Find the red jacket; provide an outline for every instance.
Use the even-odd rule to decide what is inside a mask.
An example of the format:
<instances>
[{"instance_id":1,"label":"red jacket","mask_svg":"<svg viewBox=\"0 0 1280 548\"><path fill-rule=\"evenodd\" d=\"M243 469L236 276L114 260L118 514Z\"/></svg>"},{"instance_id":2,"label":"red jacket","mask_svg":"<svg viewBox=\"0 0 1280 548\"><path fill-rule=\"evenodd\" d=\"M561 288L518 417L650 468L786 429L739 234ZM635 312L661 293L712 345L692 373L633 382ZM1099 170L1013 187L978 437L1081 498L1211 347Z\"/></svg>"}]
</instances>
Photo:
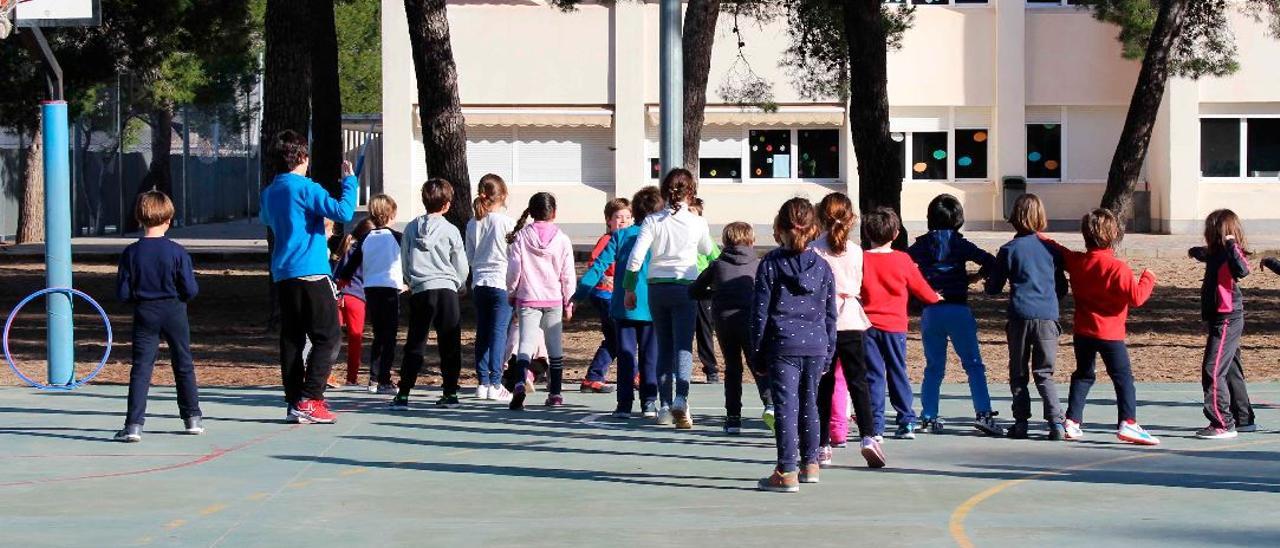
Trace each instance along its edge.
<instances>
[{"instance_id":1,"label":"red jacket","mask_svg":"<svg viewBox=\"0 0 1280 548\"><path fill-rule=\"evenodd\" d=\"M1095 249L1084 252L1071 251L1051 241L1061 252L1075 302L1073 331L1075 335L1110 341L1123 341L1126 337L1126 324L1129 308L1142 306L1152 294L1156 280L1150 271L1144 270L1136 281L1132 271L1124 261L1116 257L1112 249Z\"/></svg>"},{"instance_id":2,"label":"red jacket","mask_svg":"<svg viewBox=\"0 0 1280 548\"><path fill-rule=\"evenodd\" d=\"M908 254L900 251L885 253L869 251L864 253L861 301L863 308L873 327L885 332L904 333L908 330L908 297L913 296L926 304L939 303L940 297L924 278L918 267Z\"/></svg>"},{"instance_id":3,"label":"red jacket","mask_svg":"<svg viewBox=\"0 0 1280 548\"><path fill-rule=\"evenodd\" d=\"M614 289L614 282L615 264L610 264L607 268L604 274L593 290L596 295L601 297L608 298L612 293ZM594 262L608 245L611 239L611 233L606 233L600 237L590 254L591 262Z\"/></svg>"}]
</instances>

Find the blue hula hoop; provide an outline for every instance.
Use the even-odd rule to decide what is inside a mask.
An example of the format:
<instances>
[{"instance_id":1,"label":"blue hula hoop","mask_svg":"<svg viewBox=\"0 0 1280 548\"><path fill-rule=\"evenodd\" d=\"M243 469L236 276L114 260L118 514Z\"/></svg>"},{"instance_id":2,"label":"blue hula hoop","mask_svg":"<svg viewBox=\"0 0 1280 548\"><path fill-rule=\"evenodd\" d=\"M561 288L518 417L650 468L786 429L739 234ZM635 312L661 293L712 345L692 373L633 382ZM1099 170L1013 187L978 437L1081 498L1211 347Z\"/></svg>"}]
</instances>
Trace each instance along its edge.
<instances>
[{"instance_id":1,"label":"blue hula hoop","mask_svg":"<svg viewBox=\"0 0 1280 548\"><path fill-rule=\"evenodd\" d=\"M105 366L109 358L113 342L113 334L109 317L101 305L86 293L72 288L45 288L31 294L18 303L8 316L4 325L2 341L4 356L9 366L18 377L29 385L40 390L57 391L67 391L72 390L88 382L98 375ZM51 293L63 293L83 299L94 307L100 315L105 325L107 338L104 353L96 368L88 375L81 379L76 380L66 385L47 385L29 378L20 371L11 355L9 344L10 329L19 311L27 304L36 298Z\"/></svg>"}]
</instances>

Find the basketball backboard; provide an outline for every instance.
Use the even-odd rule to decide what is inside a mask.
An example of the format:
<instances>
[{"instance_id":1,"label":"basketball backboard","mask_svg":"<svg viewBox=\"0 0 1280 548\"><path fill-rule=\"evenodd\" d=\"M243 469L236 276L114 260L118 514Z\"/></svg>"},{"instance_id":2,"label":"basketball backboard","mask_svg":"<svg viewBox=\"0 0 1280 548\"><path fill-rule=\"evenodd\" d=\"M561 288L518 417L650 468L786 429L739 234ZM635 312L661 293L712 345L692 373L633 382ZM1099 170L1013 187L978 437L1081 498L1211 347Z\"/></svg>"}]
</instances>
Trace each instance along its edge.
<instances>
[{"instance_id":1,"label":"basketball backboard","mask_svg":"<svg viewBox=\"0 0 1280 548\"><path fill-rule=\"evenodd\" d=\"M99 0L18 0L16 7L15 17L18 27L98 26L101 21L101 9Z\"/></svg>"}]
</instances>

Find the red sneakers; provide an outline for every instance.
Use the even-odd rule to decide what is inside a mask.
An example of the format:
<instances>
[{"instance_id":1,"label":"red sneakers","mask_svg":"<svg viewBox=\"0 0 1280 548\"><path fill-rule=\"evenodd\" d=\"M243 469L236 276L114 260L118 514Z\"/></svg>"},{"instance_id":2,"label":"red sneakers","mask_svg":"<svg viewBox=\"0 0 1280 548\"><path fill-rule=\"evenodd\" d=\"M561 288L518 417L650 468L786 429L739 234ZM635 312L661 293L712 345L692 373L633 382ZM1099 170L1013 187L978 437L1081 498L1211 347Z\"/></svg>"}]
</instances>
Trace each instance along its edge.
<instances>
[{"instance_id":1,"label":"red sneakers","mask_svg":"<svg viewBox=\"0 0 1280 548\"><path fill-rule=\"evenodd\" d=\"M587 393L611 393L614 391L614 387L602 381L583 380L580 386L580 392Z\"/></svg>"},{"instance_id":2,"label":"red sneakers","mask_svg":"<svg viewBox=\"0 0 1280 548\"><path fill-rule=\"evenodd\" d=\"M336 415L330 411L325 400L304 399L300 401L292 411L293 416L297 418L299 423L310 424L331 424L336 422Z\"/></svg>"}]
</instances>

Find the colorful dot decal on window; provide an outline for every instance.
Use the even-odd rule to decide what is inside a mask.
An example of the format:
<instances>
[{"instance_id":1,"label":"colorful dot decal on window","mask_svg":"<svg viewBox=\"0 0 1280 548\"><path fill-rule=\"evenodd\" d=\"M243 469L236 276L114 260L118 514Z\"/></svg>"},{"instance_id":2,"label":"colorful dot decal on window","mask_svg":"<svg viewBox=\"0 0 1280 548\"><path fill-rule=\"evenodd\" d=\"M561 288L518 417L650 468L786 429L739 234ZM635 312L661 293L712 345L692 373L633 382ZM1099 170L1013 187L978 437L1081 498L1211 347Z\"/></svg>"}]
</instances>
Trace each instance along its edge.
<instances>
[{"instance_id":1,"label":"colorful dot decal on window","mask_svg":"<svg viewBox=\"0 0 1280 548\"><path fill-rule=\"evenodd\" d=\"M913 170L917 173L923 173L927 170L928 166L925 162L919 162L913 165Z\"/></svg>"},{"instance_id":2,"label":"colorful dot decal on window","mask_svg":"<svg viewBox=\"0 0 1280 548\"><path fill-rule=\"evenodd\" d=\"M1028 153L1028 160L1032 162L1039 162L1042 158L1041 153L1035 151Z\"/></svg>"},{"instance_id":3,"label":"colorful dot decal on window","mask_svg":"<svg viewBox=\"0 0 1280 548\"><path fill-rule=\"evenodd\" d=\"M735 171L731 171L730 173L730 177L737 177L738 175L739 174Z\"/></svg>"},{"instance_id":4,"label":"colorful dot decal on window","mask_svg":"<svg viewBox=\"0 0 1280 548\"><path fill-rule=\"evenodd\" d=\"M896 133L891 133L891 139L896 142L903 142L905 139L905 134L898 132L894 132Z\"/></svg>"},{"instance_id":5,"label":"colorful dot decal on window","mask_svg":"<svg viewBox=\"0 0 1280 548\"><path fill-rule=\"evenodd\" d=\"M758 145L753 145L752 148L753 151L758 151Z\"/></svg>"},{"instance_id":6,"label":"colorful dot decal on window","mask_svg":"<svg viewBox=\"0 0 1280 548\"><path fill-rule=\"evenodd\" d=\"M829 151L833 153L839 152L838 151L838 147L833 145L834 146L829 147Z\"/></svg>"},{"instance_id":7,"label":"colorful dot decal on window","mask_svg":"<svg viewBox=\"0 0 1280 548\"><path fill-rule=\"evenodd\" d=\"M773 162L773 158L771 157L766 159L766 163L772 164Z\"/></svg>"},{"instance_id":8,"label":"colorful dot decal on window","mask_svg":"<svg viewBox=\"0 0 1280 548\"><path fill-rule=\"evenodd\" d=\"M713 170L715 169L711 170L710 169L709 173L711 177L716 177L718 173L717 174L717 170Z\"/></svg>"},{"instance_id":9,"label":"colorful dot decal on window","mask_svg":"<svg viewBox=\"0 0 1280 548\"><path fill-rule=\"evenodd\" d=\"M763 174L763 170L761 168L757 168L755 171L755 175L758 176L762 175Z\"/></svg>"},{"instance_id":10,"label":"colorful dot decal on window","mask_svg":"<svg viewBox=\"0 0 1280 548\"><path fill-rule=\"evenodd\" d=\"M1042 126L1046 129L1051 130L1057 127L1057 124L1045 124Z\"/></svg>"},{"instance_id":11,"label":"colorful dot decal on window","mask_svg":"<svg viewBox=\"0 0 1280 548\"><path fill-rule=\"evenodd\" d=\"M957 165L962 167L966 167L971 166L973 162L971 158L967 156L963 156L957 159Z\"/></svg>"},{"instance_id":12,"label":"colorful dot decal on window","mask_svg":"<svg viewBox=\"0 0 1280 548\"><path fill-rule=\"evenodd\" d=\"M802 153L802 157L804 160L808 160L810 157L808 153L804 153L803 155Z\"/></svg>"},{"instance_id":13,"label":"colorful dot decal on window","mask_svg":"<svg viewBox=\"0 0 1280 548\"><path fill-rule=\"evenodd\" d=\"M947 156L947 152L943 150L939 149L932 153L933 158L937 160L944 160Z\"/></svg>"},{"instance_id":14,"label":"colorful dot decal on window","mask_svg":"<svg viewBox=\"0 0 1280 548\"><path fill-rule=\"evenodd\" d=\"M765 149L767 153L768 152L772 152L773 150L773 149L772 145L766 145Z\"/></svg>"},{"instance_id":15,"label":"colorful dot decal on window","mask_svg":"<svg viewBox=\"0 0 1280 548\"><path fill-rule=\"evenodd\" d=\"M766 138L762 135L757 139L761 142L765 142Z\"/></svg>"},{"instance_id":16,"label":"colorful dot decal on window","mask_svg":"<svg viewBox=\"0 0 1280 548\"><path fill-rule=\"evenodd\" d=\"M980 131L975 133L974 133L972 137L974 141L979 143L987 141L988 136L987 132Z\"/></svg>"},{"instance_id":17,"label":"colorful dot decal on window","mask_svg":"<svg viewBox=\"0 0 1280 548\"><path fill-rule=\"evenodd\" d=\"M1049 160L1045 162L1045 168L1051 170L1055 170L1059 167L1059 163L1054 160Z\"/></svg>"},{"instance_id":18,"label":"colorful dot decal on window","mask_svg":"<svg viewBox=\"0 0 1280 548\"><path fill-rule=\"evenodd\" d=\"M786 145L781 145L779 149L781 152L785 152L786 150Z\"/></svg>"}]
</instances>

